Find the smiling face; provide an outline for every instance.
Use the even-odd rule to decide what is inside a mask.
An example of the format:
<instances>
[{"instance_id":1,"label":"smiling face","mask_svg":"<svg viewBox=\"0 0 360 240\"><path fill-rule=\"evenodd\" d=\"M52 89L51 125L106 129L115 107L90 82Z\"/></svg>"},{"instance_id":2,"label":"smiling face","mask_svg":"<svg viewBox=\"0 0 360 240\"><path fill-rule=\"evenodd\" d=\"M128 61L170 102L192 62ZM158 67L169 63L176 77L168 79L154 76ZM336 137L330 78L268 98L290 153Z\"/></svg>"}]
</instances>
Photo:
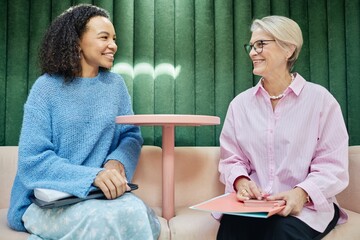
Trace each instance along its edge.
<instances>
[{"instance_id":1,"label":"smiling face","mask_svg":"<svg viewBox=\"0 0 360 240\"><path fill-rule=\"evenodd\" d=\"M275 42L277 41L267 41L263 43L263 48L261 53L257 53L253 48L250 52L249 55L253 63L253 74L261 76L265 78L274 76L274 74L278 73L287 72L287 63L288 53ZM274 38L262 30L258 29L253 31L251 39L249 44L253 44L257 41L262 40L274 40Z\"/></svg>"},{"instance_id":2,"label":"smiling face","mask_svg":"<svg viewBox=\"0 0 360 240\"><path fill-rule=\"evenodd\" d=\"M117 46L115 42L116 37L115 32L113 25L109 19L101 16L97 16L90 19L86 26L87 29L84 33L80 40L80 50L82 73L82 77L95 77L98 73L100 67L107 68L111 68L113 64L114 59L114 55L117 50Z\"/></svg>"}]
</instances>

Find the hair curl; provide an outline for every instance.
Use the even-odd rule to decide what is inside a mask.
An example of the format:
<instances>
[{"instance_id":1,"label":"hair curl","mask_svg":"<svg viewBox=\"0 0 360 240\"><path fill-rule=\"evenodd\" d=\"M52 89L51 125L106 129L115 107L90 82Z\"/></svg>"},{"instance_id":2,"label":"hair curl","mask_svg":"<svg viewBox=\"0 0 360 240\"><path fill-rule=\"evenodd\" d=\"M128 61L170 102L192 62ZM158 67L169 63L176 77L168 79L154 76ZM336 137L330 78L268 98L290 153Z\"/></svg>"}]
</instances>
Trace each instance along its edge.
<instances>
[{"instance_id":1,"label":"hair curl","mask_svg":"<svg viewBox=\"0 0 360 240\"><path fill-rule=\"evenodd\" d=\"M69 82L81 74L82 68L81 68L79 52L79 42L84 33L87 29L86 26L90 19L97 16L101 16L110 19L109 13L105 10L96 6L88 4L82 4L71 7L60 15L51 23L44 36L39 53L39 61L42 74L46 73L50 74L58 74L64 76L64 81ZM106 69L100 68L101 71Z\"/></svg>"}]
</instances>

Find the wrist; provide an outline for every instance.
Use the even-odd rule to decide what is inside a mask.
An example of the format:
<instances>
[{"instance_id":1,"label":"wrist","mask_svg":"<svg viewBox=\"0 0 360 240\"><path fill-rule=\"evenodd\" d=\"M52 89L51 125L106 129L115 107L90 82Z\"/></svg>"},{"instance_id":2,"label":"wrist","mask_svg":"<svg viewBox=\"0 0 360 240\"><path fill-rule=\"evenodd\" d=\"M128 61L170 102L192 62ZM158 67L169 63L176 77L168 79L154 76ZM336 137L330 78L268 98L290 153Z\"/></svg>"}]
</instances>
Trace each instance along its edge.
<instances>
[{"instance_id":1,"label":"wrist","mask_svg":"<svg viewBox=\"0 0 360 240\"><path fill-rule=\"evenodd\" d=\"M310 204L311 202L310 196L306 193L306 200L305 204Z\"/></svg>"},{"instance_id":2,"label":"wrist","mask_svg":"<svg viewBox=\"0 0 360 240\"><path fill-rule=\"evenodd\" d=\"M296 187L295 189L297 189L301 192L302 198L304 201L304 205L312 203L311 202L311 200L309 195L305 190L300 187Z\"/></svg>"},{"instance_id":3,"label":"wrist","mask_svg":"<svg viewBox=\"0 0 360 240\"><path fill-rule=\"evenodd\" d=\"M117 169L121 174L121 172L125 172L125 168L123 164L120 161L112 159L110 160L109 160L104 164L104 168L107 169Z\"/></svg>"},{"instance_id":4,"label":"wrist","mask_svg":"<svg viewBox=\"0 0 360 240\"><path fill-rule=\"evenodd\" d=\"M242 176L237 177L234 182L233 185L234 190L237 192L238 188L237 186L241 185L239 183L242 181L250 181L250 179L246 176L242 175Z\"/></svg>"}]
</instances>

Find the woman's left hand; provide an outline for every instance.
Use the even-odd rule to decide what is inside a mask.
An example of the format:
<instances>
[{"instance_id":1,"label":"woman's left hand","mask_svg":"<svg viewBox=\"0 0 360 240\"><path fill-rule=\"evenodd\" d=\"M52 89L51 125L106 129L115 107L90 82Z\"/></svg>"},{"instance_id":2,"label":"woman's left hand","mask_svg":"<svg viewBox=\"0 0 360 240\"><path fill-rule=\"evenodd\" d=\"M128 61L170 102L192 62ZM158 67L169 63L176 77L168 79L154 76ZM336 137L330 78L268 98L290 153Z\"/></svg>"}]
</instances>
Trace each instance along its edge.
<instances>
[{"instance_id":1,"label":"woman's left hand","mask_svg":"<svg viewBox=\"0 0 360 240\"><path fill-rule=\"evenodd\" d=\"M130 187L127 184L126 176L124 167L119 161L115 160L109 160L104 166L105 170L99 172L94 181L94 185L100 188L104 193L107 199L114 199L122 195L125 191L129 191Z\"/></svg>"},{"instance_id":2,"label":"woman's left hand","mask_svg":"<svg viewBox=\"0 0 360 240\"><path fill-rule=\"evenodd\" d=\"M298 215L302 210L304 205L307 201L307 193L301 188L297 187L293 189L285 192L284 192L269 196L265 199L270 200L284 200L286 201L286 205L284 209L280 212L278 214L285 217L285 216L292 215Z\"/></svg>"},{"instance_id":3,"label":"woman's left hand","mask_svg":"<svg viewBox=\"0 0 360 240\"><path fill-rule=\"evenodd\" d=\"M114 169L118 172L119 172L122 178L122 181L113 184L118 185L122 185L124 180L127 183L127 180L124 165L120 162L116 160L108 160L108 161L104 166L104 167L106 170L110 170ZM126 184L125 185L125 191L129 191L131 190L129 186Z\"/></svg>"},{"instance_id":4,"label":"woman's left hand","mask_svg":"<svg viewBox=\"0 0 360 240\"><path fill-rule=\"evenodd\" d=\"M122 163L116 160L108 160L104 166L104 168L110 170L110 169L114 169L118 171L122 177L126 179L125 170L125 169Z\"/></svg>"}]
</instances>

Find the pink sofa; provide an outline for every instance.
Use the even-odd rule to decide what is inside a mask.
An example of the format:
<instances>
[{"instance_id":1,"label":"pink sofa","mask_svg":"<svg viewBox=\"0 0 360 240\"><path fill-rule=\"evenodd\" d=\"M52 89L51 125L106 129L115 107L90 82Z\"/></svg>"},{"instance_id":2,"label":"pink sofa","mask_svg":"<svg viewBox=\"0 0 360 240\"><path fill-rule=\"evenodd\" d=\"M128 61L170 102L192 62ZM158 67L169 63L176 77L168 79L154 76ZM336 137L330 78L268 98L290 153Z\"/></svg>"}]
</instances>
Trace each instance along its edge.
<instances>
[{"instance_id":1,"label":"pink sofa","mask_svg":"<svg viewBox=\"0 0 360 240\"><path fill-rule=\"evenodd\" d=\"M175 147L175 216L168 221L161 217L161 160L162 153L161 148L153 146L144 146L140 158L139 164L136 171L133 182L139 183L139 189L134 192L153 208L158 215L162 226L160 239L197 240L208 240L215 239L217 230L219 225L217 221L213 219L209 213L189 209L190 206L223 193L224 187L218 180L218 175L217 166L219 159L219 147ZM345 208L349 215L349 222L345 224L337 226L325 239L354 240L360 239L360 206L358 203L360 200L360 146L353 146L349 148L349 159L350 183L347 189L337 196L340 205ZM9 196L13 179L16 171L17 157L17 147L0 147L0 240L17 240L26 239L28 234L13 231L7 227L6 219L6 215L9 202Z\"/></svg>"}]
</instances>

